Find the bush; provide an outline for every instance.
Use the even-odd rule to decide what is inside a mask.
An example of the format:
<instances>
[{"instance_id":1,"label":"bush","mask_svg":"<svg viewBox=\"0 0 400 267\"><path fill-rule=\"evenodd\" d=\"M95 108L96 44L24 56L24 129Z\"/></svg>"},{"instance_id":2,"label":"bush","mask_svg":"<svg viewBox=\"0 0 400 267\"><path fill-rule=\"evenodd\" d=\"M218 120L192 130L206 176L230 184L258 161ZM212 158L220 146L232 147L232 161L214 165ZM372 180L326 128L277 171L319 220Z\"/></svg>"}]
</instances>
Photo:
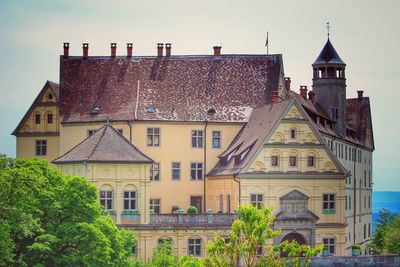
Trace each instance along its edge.
<instances>
[{"instance_id":1,"label":"bush","mask_svg":"<svg viewBox=\"0 0 400 267\"><path fill-rule=\"evenodd\" d=\"M352 244L352 249L361 249L361 248L360 244L354 244L353 246Z\"/></svg>"},{"instance_id":2,"label":"bush","mask_svg":"<svg viewBox=\"0 0 400 267\"><path fill-rule=\"evenodd\" d=\"M197 214L198 212L197 208L193 206L189 206L187 210L187 213L190 214Z\"/></svg>"}]
</instances>

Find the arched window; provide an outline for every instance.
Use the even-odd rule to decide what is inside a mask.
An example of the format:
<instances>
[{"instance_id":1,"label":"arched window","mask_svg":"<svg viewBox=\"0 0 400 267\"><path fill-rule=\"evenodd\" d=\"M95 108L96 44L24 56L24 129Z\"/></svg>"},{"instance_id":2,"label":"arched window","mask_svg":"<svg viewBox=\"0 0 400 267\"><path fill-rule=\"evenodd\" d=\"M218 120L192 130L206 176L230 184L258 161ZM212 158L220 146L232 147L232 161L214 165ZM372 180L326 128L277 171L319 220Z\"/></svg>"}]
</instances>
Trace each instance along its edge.
<instances>
[{"instance_id":1,"label":"arched window","mask_svg":"<svg viewBox=\"0 0 400 267\"><path fill-rule=\"evenodd\" d=\"M203 254L203 242L201 238L197 237L192 237L188 239L188 251L187 249L188 255L191 255L195 257L201 257Z\"/></svg>"},{"instance_id":2,"label":"arched window","mask_svg":"<svg viewBox=\"0 0 400 267\"><path fill-rule=\"evenodd\" d=\"M295 128L291 128L290 131L290 138L292 139L296 139L297 132Z\"/></svg>"},{"instance_id":3,"label":"arched window","mask_svg":"<svg viewBox=\"0 0 400 267\"><path fill-rule=\"evenodd\" d=\"M100 204L107 210L113 210L113 189L111 185L103 185L100 190Z\"/></svg>"}]
</instances>

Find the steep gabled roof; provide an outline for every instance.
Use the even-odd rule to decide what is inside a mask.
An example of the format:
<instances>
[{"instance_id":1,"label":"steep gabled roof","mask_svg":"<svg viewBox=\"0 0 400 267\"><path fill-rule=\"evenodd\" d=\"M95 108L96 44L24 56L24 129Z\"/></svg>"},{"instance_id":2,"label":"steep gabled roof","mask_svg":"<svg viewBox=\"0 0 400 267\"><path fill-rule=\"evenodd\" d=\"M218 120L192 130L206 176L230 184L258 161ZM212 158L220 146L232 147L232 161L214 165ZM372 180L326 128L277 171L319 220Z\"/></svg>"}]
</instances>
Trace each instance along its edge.
<instances>
[{"instance_id":1,"label":"steep gabled roof","mask_svg":"<svg viewBox=\"0 0 400 267\"><path fill-rule=\"evenodd\" d=\"M336 51L329 39L329 37L326 43L315 62L314 61L313 65L320 64L333 64L346 65L342 60Z\"/></svg>"},{"instance_id":2,"label":"steep gabled roof","mask_svg":"<svg viewBox=\"0 0 400 267\"><path fill-rule=\"evenodd\" d=\"M243 170L252 159L259 148L275 126L277 124L292 100L289 99L275 104L269 104L259 108L254 109L250 116L249 120L237 135L227 149L219 157L220 159L216 166L206 175L211 176L234 175Z\"/></svg>"},{"instance_id":3,"label":"steep gabled roof","mask_svg":"<svg viewBox=\"0 0 400 267\"><path fill-rule=\"evenodd\" d=\"M37 96L21 120L18 125L12 133L12 135L17 135L23 126L26 121L29 117L36 106L42 104L41 98L42 99L46 91L49 89L51 90L56 99L55 105L57 105L59 100L59 85L56 83L50 81L46 81L46 82Z\"/></svg>"},{"instance_id":4,"label":"steep gabled roof","mask_svg":"<svg viewBox=\"0 0 400 267\"><path fill-rule=\"evenodd\" d=\"M99 121L106 121L108 116L110 121L133 120L194 121L202 121L243 122L247 121L252 109L263 106L270 101L271 92L279 89L279 82L283 77L282 55L230 55L212 56L199 56L141 57L128 58L124 57L90 57L84 60L80 57L60 58L61 64L60 75L60 95L61 123ZM100 112L95 115L90 115L90 110L97 106ZM215 115L210 115L210 110L215 110Z\"/></svg>"},{"instance_id":5,"label":"steep gabled roof","mask_svg":"<svg viewBox=\"0 0 400 267\"><path fill-rule=\"evenodd\" d=\"M92 135L88 137L65 154L51 162L55 164L76 163L152 163L153 161L134 146L109 124L106 124Z\"/></svg>"}]
</instances>

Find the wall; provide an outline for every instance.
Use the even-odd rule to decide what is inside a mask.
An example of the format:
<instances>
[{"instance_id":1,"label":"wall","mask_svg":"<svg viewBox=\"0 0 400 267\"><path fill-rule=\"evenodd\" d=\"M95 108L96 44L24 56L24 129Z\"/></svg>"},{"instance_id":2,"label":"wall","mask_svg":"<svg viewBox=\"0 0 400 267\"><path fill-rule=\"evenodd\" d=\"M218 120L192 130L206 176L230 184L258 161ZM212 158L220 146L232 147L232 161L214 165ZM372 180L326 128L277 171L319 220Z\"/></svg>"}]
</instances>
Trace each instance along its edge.
<instances>
[{"instance_id":1,"label":"wall","mask_svg":"<svg viewBox=\"0 0 400 267\"><path fill-rule=\"evenodd\" d=\"M317 257L311 258L310 263L310 267L332 267L330 266L343 267L359 266L368 267L395 267L400 266L400 255L376 255L374 256L369 256L347 257Z\"/></svg>"},{"instance_id":2,"label":"wall","mask_svg":"<svg viewBox=\"0 0 400 267\"><path fill-rule=\"evenodd\" d=\"M17 158L33 158L33 157L51 162L51 161L59 156L59 136L45 136L38 134L34 136L17 136L16 141L17 154L16 155ZM36 156L36 140L47 140L47 155L43 156Z\"/></svg>"}]
</instances>

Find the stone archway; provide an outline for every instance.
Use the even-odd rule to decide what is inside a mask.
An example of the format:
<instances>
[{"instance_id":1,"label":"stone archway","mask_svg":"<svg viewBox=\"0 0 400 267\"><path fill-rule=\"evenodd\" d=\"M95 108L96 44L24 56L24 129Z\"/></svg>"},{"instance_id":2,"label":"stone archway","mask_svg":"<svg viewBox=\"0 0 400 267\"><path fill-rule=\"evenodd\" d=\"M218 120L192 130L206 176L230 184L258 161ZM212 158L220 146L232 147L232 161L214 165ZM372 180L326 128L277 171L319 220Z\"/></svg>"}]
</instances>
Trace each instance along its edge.
<instances>
[{"instance_id":1,"label":"stone archway","mask_svg":"<svg viewBox=\"0 0 400 267\"><path fill-rule=\"evenodd\" d=\"M282 238L281 242L287 241L290 242L294 240L300 245L305 244L307 243L303 235L300 234L295 232L293 232L288 234Z\"/></svg>"}]
</instances>

